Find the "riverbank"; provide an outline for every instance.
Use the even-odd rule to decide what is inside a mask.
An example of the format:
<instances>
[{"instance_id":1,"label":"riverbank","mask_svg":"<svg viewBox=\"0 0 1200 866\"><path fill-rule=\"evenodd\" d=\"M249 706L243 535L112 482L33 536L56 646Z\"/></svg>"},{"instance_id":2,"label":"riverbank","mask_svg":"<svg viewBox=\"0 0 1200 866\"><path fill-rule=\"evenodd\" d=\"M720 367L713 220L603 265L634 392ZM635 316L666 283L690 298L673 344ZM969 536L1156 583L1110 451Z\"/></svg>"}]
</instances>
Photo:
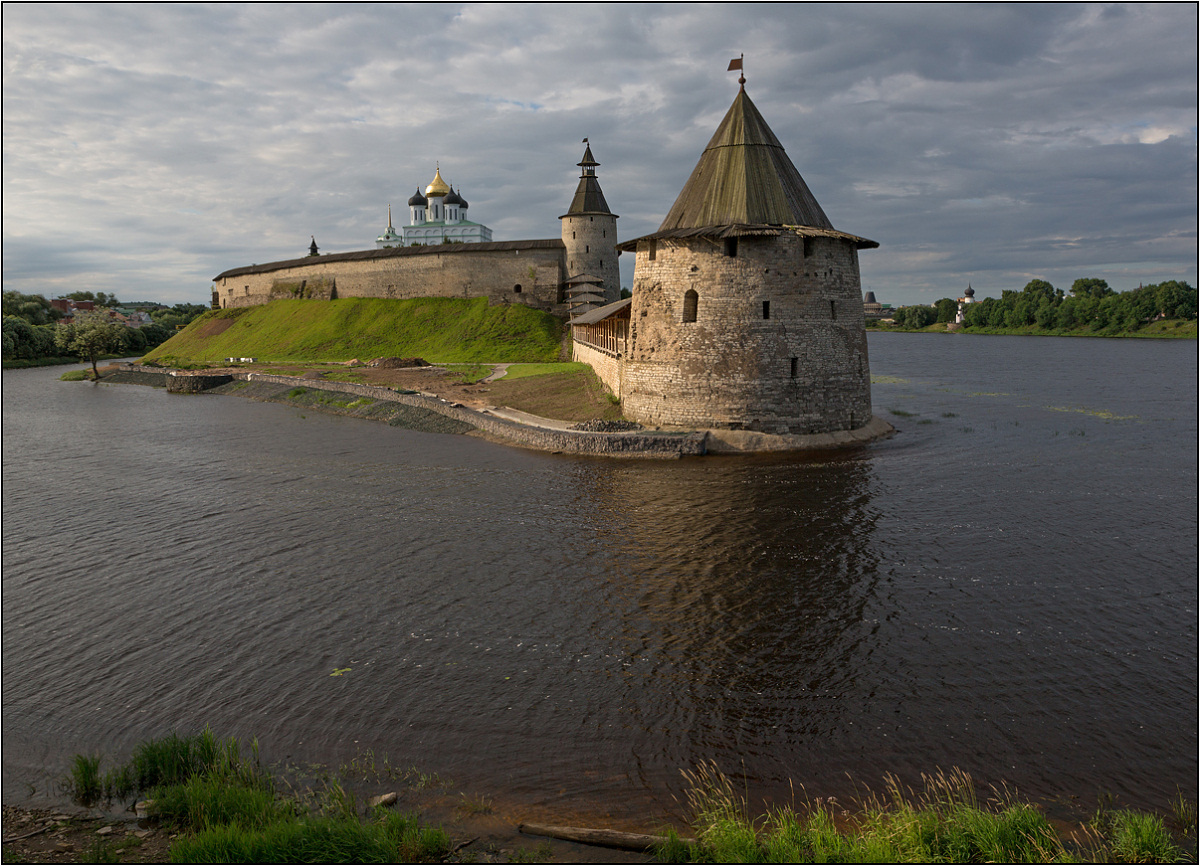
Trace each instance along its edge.
<instances>
[{"instance_id":1,"label":"riverbank","mask_svg":"<svg viewBox=\"0 0 1200 866\"><path fill-rule=\"evenodd\" d=\"M3 369L27 369L50 366L75 365L86 362L75 356L58 356L33 359L17 359L3 360L2 365ZM99 356L97 360L109 361L127 356L110 354Z\"/></svg>"},{"instance_id":2,"label":"riverbank","mask_svg":"<svg viewBox=\"0 0 1200 866\"><path fill-rule=\"evenodd\" d=\"M868 332L923 333L941 333L1008 336L1094 337L1128 339L1140 339L1195 340L1198 336L1197 319L1164 319L1146 325L1136 331L1116 330L1093 330L1087 326L1070 329L1046 329L1034 325L1020 328L964 326L950 323L936 323L923 328L909 328L897 325L884 323L878 320L868 320L867 326Z\"/></svg>"},{"instance_id":3,"label":"riverbank","mask_svg":"<svg viewBox=\"0 0 1200 866\"><path fill-rule=\"evenodd\" d=\"M363 418L419 431L477 435L499 443L554 453L644 459L672 459L718 453L722 454L828 450L858 446L894 435L894 427L876 416L856 430L806 435L775 435L750 431L708 430L693 431L622 429L630 425L612 424L612 433L587 422L570 423L480 401L470 405L430 393L384 386L259 372L234 367L187 371L125 363L107 371L101 380L112 384L135 384L165 387L170 391L237 396L269 402L283 403L324 413Z\"/></svg>"},{"instance_id":4,"label":"riverbank","mask_svg":"<svg viewBox=\"0 0 1200 866\"><path fill-rule=\"evenodd\" d=\"M1104 862L1167 863L1196 855L1196 805L1179 797L1165 816L1104 806L1075 822L1056 821L1003 785L982 796L971 776L958 770L925 774L920 790L907 789L888 776L880 794L864 788L853 802L809 797L801 786L787 806L751 805L731 779L709 763L687 772L687 820L682 829L652 818L634 832L608 829L588 820L572 827L534 824L486 796L453 793L454 782L410 768L402 769L368 751L338 768L260 765L256 740L246 750L236 739L218 740L207 730L192 736L171 735L139 744L127 763L103 768L102 758L76 755L59 788L74 804L60 809L3 806L4 861L45 863L264 862L629 863L668 862L1028 862Z\"/></svg>"}]
</instances>

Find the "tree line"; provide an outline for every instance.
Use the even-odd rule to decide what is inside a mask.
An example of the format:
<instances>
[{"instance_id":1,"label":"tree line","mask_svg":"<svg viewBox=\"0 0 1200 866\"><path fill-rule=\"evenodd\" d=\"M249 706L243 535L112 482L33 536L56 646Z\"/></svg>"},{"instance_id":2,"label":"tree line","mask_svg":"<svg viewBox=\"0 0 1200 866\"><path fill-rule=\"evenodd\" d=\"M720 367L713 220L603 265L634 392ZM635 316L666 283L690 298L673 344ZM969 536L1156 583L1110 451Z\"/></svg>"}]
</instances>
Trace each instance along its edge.
<instances>
[{"instance_id":1,"label":"tree line","mask_svg":"<svg viewBox=\"0 0 1200 866\"><path fill-rule=\"evenodd\" d=\"M36 361L40 359L60 357L66 354L94 360L90 351L83 352L71 347L76 329L60 323L68 315L54 306L41 294L29 295L13 291L4 291L2 303L2 356L4 360ZM77 291L63 297L76 301L92 301L97 309L92 314L85 311L76 314L75 323L89 323L88 333L105 335L90 340L108 346L99 354L140 355L166 341L179 329L207 310L206 306L198 304L177 304L172 307L154 303L140 303L132 306L147 311L153 322L136 327L129 327L110 318L108 310L121 305L116 296L101 292ZM60 338L65 330L72 335L64 344Z\"/></svg>"},{"instance_id":2,"label":"tree line","mask_svg":"<svg viewBox=\"0 0 1200 866\"><path fill-rule=\"evenodd\" d=\"M1012 329L1024 330L1035 327L1050 331L1077 331L1083 329L1102 334L1135 331L1158 319L1197 319L1198 290L1183 282L1173 280L1116 293L1103 279L1082 278L1074 281L1069 294L1041 279L1031 280L1021 291L1004 290L999 298L990 298L963 306L963 328ZM892 317L896 324L908 328L923 328L936 323L951 323L955 321L959 305L955 299L943 298L931 306L911 306L898 309Z\"/></svg>"}]
</instances>

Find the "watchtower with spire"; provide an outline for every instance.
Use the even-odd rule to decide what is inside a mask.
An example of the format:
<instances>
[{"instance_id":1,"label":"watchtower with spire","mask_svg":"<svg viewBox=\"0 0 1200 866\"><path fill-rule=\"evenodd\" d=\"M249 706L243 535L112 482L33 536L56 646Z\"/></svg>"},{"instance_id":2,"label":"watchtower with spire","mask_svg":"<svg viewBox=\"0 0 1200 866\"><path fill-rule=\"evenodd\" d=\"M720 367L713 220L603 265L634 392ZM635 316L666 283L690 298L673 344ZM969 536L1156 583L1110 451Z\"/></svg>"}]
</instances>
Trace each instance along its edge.
<instances>
[{"instance_id":1,"label":"watchtower with spire","mask_svg":"<svg viewBox=\"0 0 1200 866\"><path fill-rule=\"evenodd\" d=\"M879 246L875 242L836 230L745 90L743 76L739 92L657 232L619 245L624 250L637 252L628 339L621 377L621 396L625 416L644 424L667 427L742 429L777 434L807 434L854 430L871 422L870 378L857 250Z\"/></svg>"},{"instance_id":2,"label":"watchtower with spire","mask_svg":"<svg viewBox=\"0 0 1200 866\"><path fill-rule=\"evenodd\" d=\"M594 158L588 140L584 139L585 151L580 164L581 176L567 213L561 216L561 234L565 249L567 296L594 295L596 301L574 306L573 310L616 301L620 295L620 278L618 261L616 221L619 217L609 209L596 174L597 163Z\"/></svg>"}]
</instances>

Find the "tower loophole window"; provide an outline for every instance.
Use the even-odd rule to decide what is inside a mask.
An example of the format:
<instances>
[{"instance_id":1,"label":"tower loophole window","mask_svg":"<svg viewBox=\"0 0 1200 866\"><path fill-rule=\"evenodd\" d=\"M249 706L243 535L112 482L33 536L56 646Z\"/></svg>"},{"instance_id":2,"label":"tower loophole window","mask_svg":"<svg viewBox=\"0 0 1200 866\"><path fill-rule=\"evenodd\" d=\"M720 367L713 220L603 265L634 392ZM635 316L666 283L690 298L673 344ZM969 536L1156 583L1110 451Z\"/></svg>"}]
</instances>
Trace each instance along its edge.
<instances>
[{"instance_id":1,"label":"tower loophole window","mask_svg":"<svg viewBox=\"0 0 1200 866\"><path fill-rule=\"evenodd\" d=\"M687 323L693 323L697 321L698 299L698 293L694 290L688 290L684 296L682 322Z\"/></svg>"},{"instance_id":2,"label":"tower loophole window","mask_svg":"<svg viewBox=\"0 0 1200 866\"><path fill-rule=\"evenodd\" d=\"M770 301L762 301L762 318L765 320L770 319Z\"/></svg>"},{"instance_id":3,"label":"tower loophole window","mask_svg":"<svg viewBox=\"0 0 1200 866\"><path fill-rule=\"evenodd\" d=\"M648 243L648 260L652 261L656 260L657 243L656 240L650 240Z\"/></svg>"},{"instance_id":4,"label":"tower loophole window","mask_svg":"<svg viewBox=\"0 0 1200 866\"><path fill-rule=\"evenodd\" d=\"M837 321L837 314L836 301L830 299L830 305L831 319Z\"/></svg>"},{"instance_id":5,"label":"tower loophole window","mask_svg":"<svg viewBox=\"0 0 1200 866\"><path fill-rule=\"evenodd\" d=\"M513 289L514 293L520 293L522 292L522 288L521 284L516 284Z\"/></svg>"},{"instance_id":6,"label":"tower loophole window","mask_svg":"<svg viewBox=\"0 0 1200 866\"><path fill-rule=\"evenodd\" d=\"M726 238L724 241L724 254L729 257L736 257L738 250L738 239L735 237L731 238Z\"/></svg>"},{"instance_id":7,"label":"tower loophole window","mask_svg":"<svg viewBox=\"0 0 1200 866\"><path fill-rule=\"evenodd\" d=\"M798 358L793 356L790 360L790 375L792 378L796 378L798 374Z\"/></svg>"},{"instance_id":8,"label":"tower loophole window","mask_svg":"<svg viewBox=\"0 0 1200 866\"><path fill-rule=\"evenodd\" d=\"M813 242L811 238L805 237L803 240L803 254L805 258L811 257L813 253Z\"/></svg>"}]
</instances>

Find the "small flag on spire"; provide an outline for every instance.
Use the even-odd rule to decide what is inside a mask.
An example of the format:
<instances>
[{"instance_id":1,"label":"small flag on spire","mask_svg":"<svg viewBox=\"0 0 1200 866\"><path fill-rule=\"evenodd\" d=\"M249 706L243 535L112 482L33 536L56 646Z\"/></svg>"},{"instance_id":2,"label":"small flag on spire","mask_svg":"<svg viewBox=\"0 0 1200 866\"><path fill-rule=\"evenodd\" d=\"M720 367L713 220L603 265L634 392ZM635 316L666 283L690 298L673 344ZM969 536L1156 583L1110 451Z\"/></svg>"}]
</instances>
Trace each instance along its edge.
<instances>
[{"instance_id":1,"label":"small flag on spire","mask_svg":"<svg viewBox=\"0 0 1200 866\"><path fill-rule=\"evenodd\" d=\"M731 60L729 65L727 71L743 70L743 65L744 53L737 58ZM746 80L743 73L739 75L738 81L741 88L743 91Z\"/></svg>"},{"instance_id":2,"label":"small flag on spire","mask_svg":"<svg viewBox=\"0 0 1200 866\"><path fill-rule=\"evenodd\" d=\"M589 139L585 137L581 142L587 144L589 141Z\"/></svg>"}]
</instances>

